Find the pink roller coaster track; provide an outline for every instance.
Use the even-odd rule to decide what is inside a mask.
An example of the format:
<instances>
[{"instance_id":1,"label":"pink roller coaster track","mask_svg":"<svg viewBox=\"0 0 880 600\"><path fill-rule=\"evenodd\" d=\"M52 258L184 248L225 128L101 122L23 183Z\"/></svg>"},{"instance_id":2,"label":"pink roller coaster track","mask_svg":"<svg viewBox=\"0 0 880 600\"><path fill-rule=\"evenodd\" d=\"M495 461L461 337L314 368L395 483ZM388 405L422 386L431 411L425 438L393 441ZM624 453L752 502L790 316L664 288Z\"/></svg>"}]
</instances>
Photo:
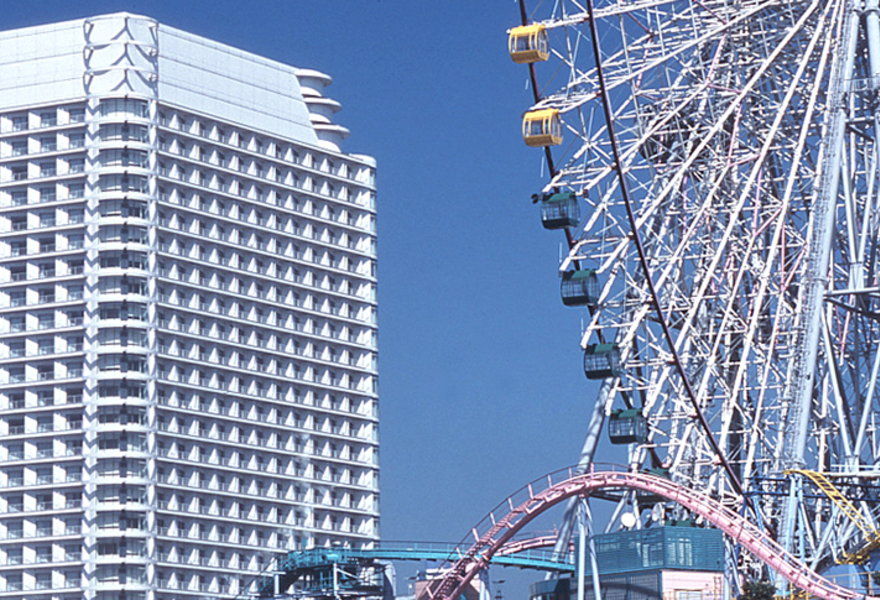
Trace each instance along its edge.
<instances>
[{"instance_id":1,"label":"pink roller coaster track","mask_svg":"<svg viewBox=\"0 0 880 600\"><path fill-rule=\"evenodd\" d=\"M678 485L666 479L647 474L611 471L595 472L578 475L569 470L552 474L525 487L502 503L483 520L459 546L461 558L456 561L443 577L432 582L418 600L446 600L457 598L475 575L485 568L496 553L503 553L505 546L515 534L542 512L573 496L587 496L598 490L619 489L632 489L659 495L677 503L710 522L795 586L813 596L826 600L846 600L860 598L868 600L880 600L880 597L864 596L850 589L837 585L812 570L748 520L710 497Z\"/></svg>"}]
</instances>

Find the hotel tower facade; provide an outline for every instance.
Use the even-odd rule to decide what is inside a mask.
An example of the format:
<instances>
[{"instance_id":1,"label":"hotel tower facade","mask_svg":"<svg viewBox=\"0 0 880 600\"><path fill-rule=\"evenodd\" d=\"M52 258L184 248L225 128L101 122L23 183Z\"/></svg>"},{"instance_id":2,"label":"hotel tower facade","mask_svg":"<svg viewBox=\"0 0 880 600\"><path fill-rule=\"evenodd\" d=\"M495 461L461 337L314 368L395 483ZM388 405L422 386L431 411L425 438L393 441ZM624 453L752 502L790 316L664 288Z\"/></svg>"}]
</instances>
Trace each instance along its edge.
<instances>
[{"instance_id":1,"label":"hotel tower facade","mask_svg":"<svg viewBox=\"0 0 880 600\"><path fill-rule=\"evenodd\" d=\"M130 14L121 13L0 33L0 600L148 600L235 597L282 551L340 544L367 547L379 538L377 411L375 165L370 157L341 152L339 144L349 132L331 121L340 104L322 95L330 77L316 71L294 68Z\"/></svg>"}]
</instances>

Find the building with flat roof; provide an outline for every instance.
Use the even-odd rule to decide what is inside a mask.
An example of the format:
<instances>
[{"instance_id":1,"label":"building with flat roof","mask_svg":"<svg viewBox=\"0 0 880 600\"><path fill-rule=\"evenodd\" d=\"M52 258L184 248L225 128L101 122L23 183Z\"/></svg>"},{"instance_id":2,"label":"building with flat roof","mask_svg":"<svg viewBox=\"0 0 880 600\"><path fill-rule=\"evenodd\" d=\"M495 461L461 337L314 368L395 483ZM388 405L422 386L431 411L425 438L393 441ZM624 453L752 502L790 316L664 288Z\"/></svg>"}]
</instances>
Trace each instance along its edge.
<instances>
[{"instance_id":1,"label":"building with flat roof","mask_svg":"<svg viewBox=\"0 0 880 600\"><path fill-rule=\"evenodd\" d=\"M368 546L379 537L377 412L375 164L372 158L340 151L348 130L332 122L340 104L322 95L331 78L316 71L294 68L130 14L120 13L0 33L0 598L39 600L145 600L235 597L282 551L335 544Z\"/></svg>"},{"instance_id":2,"label":"building with flat roof","mask_svg":"<svg viewBox=\"0 0 880 600\"><path fill-rule=\"evenodd\" d=\"M723 600L731 597L725 578L725 548L722 531L715 529L694 527L693 522L685 521L643 529L619 531L595 536L596 562L603 600ZM576 577L538 581L530 586L529 600L570 600L578 596ZM592 568L588 566L585 575L584 600L594 600L595 596L592 580Z\"/></svg>"}]
</instances>

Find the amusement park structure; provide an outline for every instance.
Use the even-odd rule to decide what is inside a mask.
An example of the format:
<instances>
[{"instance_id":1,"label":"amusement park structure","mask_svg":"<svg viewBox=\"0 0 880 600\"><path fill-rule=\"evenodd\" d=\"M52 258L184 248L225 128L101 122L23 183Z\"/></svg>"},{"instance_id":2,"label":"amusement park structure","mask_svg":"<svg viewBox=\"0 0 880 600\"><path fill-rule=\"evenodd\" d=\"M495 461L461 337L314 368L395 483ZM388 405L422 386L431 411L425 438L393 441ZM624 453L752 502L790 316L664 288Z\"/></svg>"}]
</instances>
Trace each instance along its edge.
<instances>
[{"instance_id":1,"label":"amusement park structure","mask_svg":"<svg viewBox=\"0 0 880 600\"><path fill-rule=\"evenodd\" d=\"M520 1L522 25L509 30L512 59L529 67L535 103L524 115L523 132L527 145L543 148L549 180L535 197L545 228L564 230L569 253L559 268L563 303L587 308L588 320L582 339L586 377L601 381L580 463L584 471L592 461L601 429L607 426L612 442L629 444L630 471L663 468L670 480L734 509L813 570L823 571L838 562L865 563L877 544L878 489L877 383L880 366L878 311L878 189L880 70L880 9L876 0L600 0L543 2L531 14ZM632 491L619 502L635 515L647 508Z\"/></svg>"},{"instance_id":2,"label":"amusement park structure","mask_svg":"<svg viewBox=\"0 0 880 600\"><path fill-rule=\"evenodd\" d=\"M525 143L540 150L548 178L533 196L545 228L564 232L567 254L559 266L562 302L586 311L582 342L585 375L598 383L578 468L542 486L526 486L523 499L506 501L451 554L446 575L430 584L423 598L451 600L538 512L565 503L566 512L555 555L568 555L578 503L604 490L615 505L604 531L642 527L658 509L723 530L734 562L731 579L775 574L780 591L784 583L824 600L864 596L820 576L841 563L868 572L880 555L880 403L877 398L880 355L880 0L558 0L537 3L533 12L520 0L521 24L508 31L511 58L527 67L534 97L522 120ZM612 443L625 446L626 470L602 473L592 467L604 429Z\"/></svg>"}]
</instances>

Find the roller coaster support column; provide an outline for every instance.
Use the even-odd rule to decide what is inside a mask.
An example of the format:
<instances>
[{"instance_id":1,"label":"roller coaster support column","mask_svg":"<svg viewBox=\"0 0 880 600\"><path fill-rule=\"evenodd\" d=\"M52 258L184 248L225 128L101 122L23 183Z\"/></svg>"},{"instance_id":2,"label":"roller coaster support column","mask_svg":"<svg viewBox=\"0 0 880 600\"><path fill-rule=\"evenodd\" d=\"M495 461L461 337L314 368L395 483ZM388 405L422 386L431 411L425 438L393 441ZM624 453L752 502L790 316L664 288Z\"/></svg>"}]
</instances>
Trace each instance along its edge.
<instances>
[{"instance_id":1,"label":"roller coaster support column","mask_svg":"<svg viewBox=\"0 0 880 600\"><path fill-rule=\"evenodd\" d=\"M792 474L791 483L788 500L789 506L803 506L804 501L803 494L803 476L798 474ZM798 531L799 535L797 539L797 551L791 550L798 556L804 557L806 550L806 543L803 523L801 527ZM781 575L777 574L776 581L777 595L786 595L787 582ZM799 520L803 518L799 511L795 520ZM792 535L791 545L795 545L794 538Z\"/></svg>"},{"instance_id":2,"label":"roller coaster support column","mask_svg":"<svg viewBox=\"0 0 880 600\"><path fill-rule=\"evenodd\" d=\"M491 583L488 569L482 569L478 575L480 583L479 590L479 600L492 600L492 596L490 588ZM503 581L496 582L499 586L496 597L500 599L500 585Z\"/></svg>"},{"instance_id":3,"label":"roller coaster support column","mask_svg":"<svg viewBox=\"0 0 880 600\"><path fill-rule=\"evenodd\" d=\"M798 317L799 334L791 381L787 390L788 412L785 419L783 469L803 469L807 441L810 427L814 384L825 294L827 290L831 249L835 231L834 224L839 195L841 164L847 115L846 96L846 83L853 77L860 16L853 3L849 3L851 9L846 17L843 38L831 71L828 95L828 118L821 153L821 172L816 191L809 232L809 260L806 283L803 288L802 312ZM782 510L783 547L791 552L798 510L796 488L799 477L792 479L792 493Z\"/></svg>"},{"instance_id":4,"label":"roller coaster support column","mask_svg":"<svg viewBox=\"0 0 880 600\"><path fill-rule=\"evenodd\" d=\"M586 554L589 550L594 600L601 600L601 592L592 516L589 504L588 498L582 496L577 498L578 506L577 518L579 539L578 550L577 580L578 586L578 600L585 600L585 580Z\"/></svg>"},{"instance_id":5,"label":"roller coaster support column","mask_svg":"<svg viewBox=\"0 0 880 600\"><path fill-rule=\"evenodd\" d=\"M585 576L586 538L587 534L585 500L582 498L578 498L578 513L577 517L578 529L578 552L577 575L577 600L585 600ZM590 539L592 543L592 535Z\"/></svg>"},{"instance_id":6,"label":"roller coaster support column","mask_svg":"<svg viewBox=\"0 0 880 600\"><path fill-rule=\"evenodd\" d=\"M604 422L606 405L616 378L609 378L603 380L593 408L593 412L589 423L587 433L576 469L577 473L586 473L590 469ZM567 503L553 552L553 560L559 560L567 554L574 524L576 520L575 515L578 505L577 498L573 498ZM547 578L552 577L549 573Z\"/></svg>"}]
</instances>

